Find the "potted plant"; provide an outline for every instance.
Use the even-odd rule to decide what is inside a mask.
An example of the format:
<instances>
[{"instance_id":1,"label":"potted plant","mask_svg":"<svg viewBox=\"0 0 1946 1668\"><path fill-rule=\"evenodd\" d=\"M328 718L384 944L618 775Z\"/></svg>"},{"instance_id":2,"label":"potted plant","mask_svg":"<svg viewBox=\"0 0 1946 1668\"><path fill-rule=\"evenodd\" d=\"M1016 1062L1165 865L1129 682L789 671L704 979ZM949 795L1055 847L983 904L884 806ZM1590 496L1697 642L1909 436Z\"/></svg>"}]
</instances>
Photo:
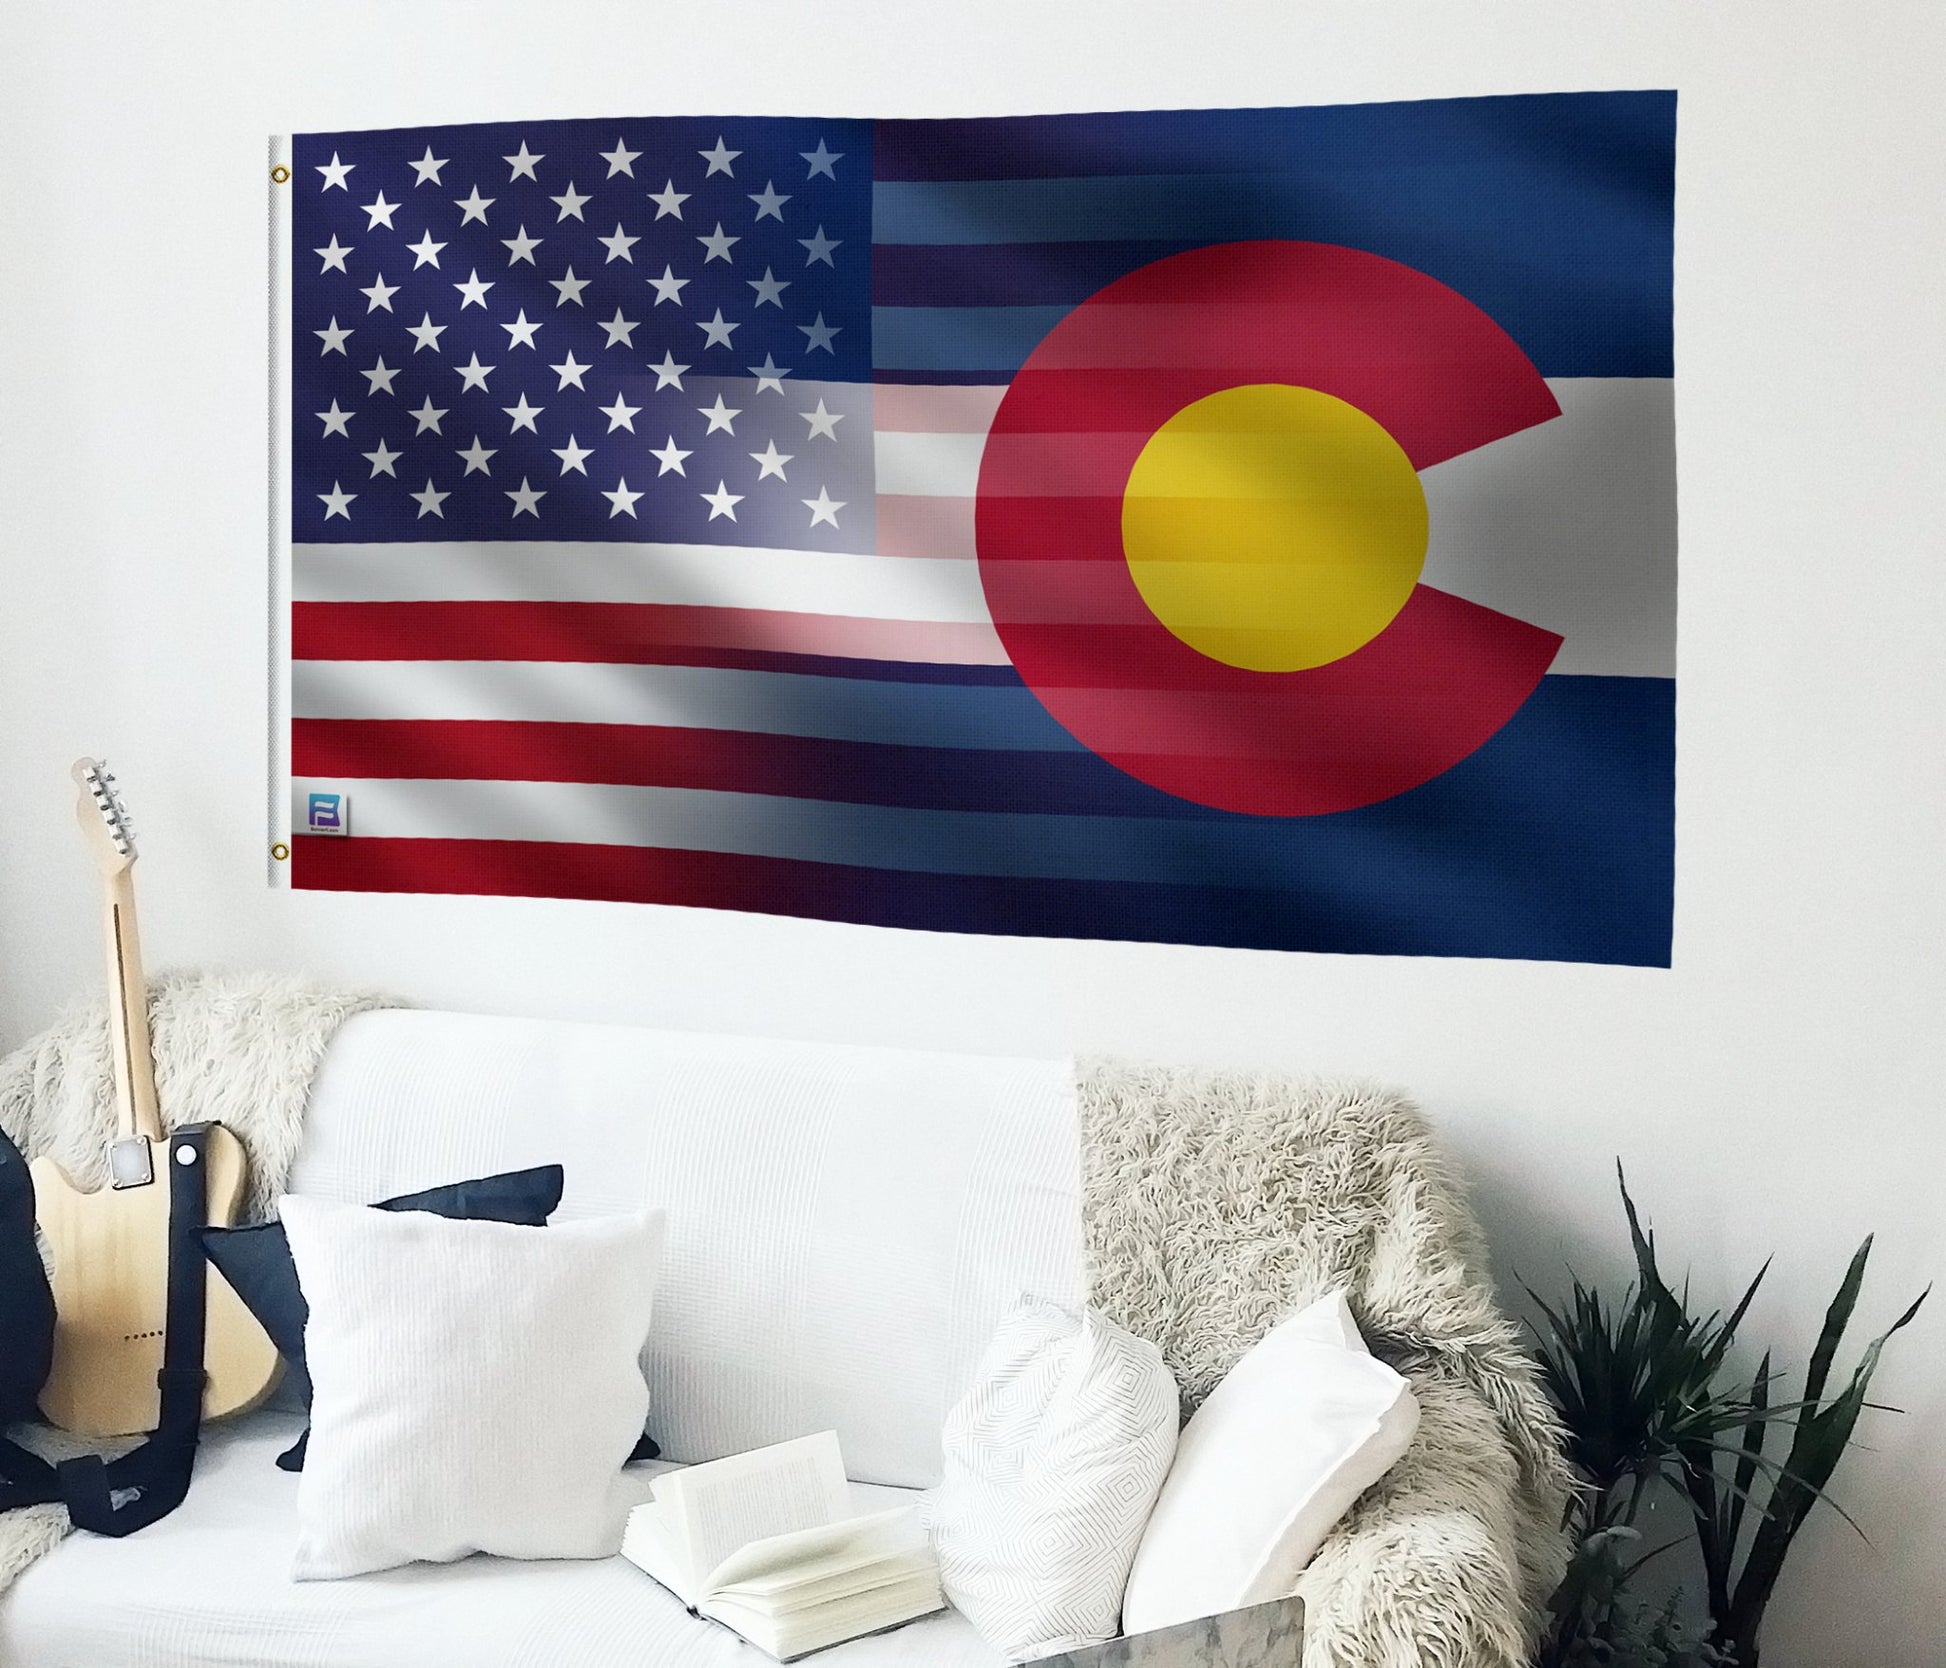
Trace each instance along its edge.
<instances>
[{"instance_id":1,"label":"potted plant","mask_svg":"<svg viewBox=\"0 0 1946 1668\"><path fill-rule=\"evenodd\" d=\"M1915 1318L1926 1292L1864 1349L1842 1388L1828 1397L1836 1356L1860 1292L1873 1239L1860 1244L1828 1309L1798 1397L1779 1401L1768 1350L1749 1379L1738 1374L1730 1358L1743 1320L1769 1266L1760 1269L1731 1311L1693 1315L1687 1287L1675 1291L1660 1272L1653 1234L1644 1230L1617 1165L1637 1276L1614 1303L1573 1276L1567 1299L1551 1305L1529 1290L1545 1320L1538 1337L1545 1380L1570 1432L1570 1456L1588 1486L1569 1510L1578 1550L1554 1602L1541 1668L1602 1661L1624 1668L1676 1668L1693 1663L1758 1668L1761 1622L1796 1533L1819 1500L1852 1436L1886 1340ZM1690 1510L1709 1621L1706 1635L1682 1626L1676 1599L1656 1608L1640 1603L1629 1589L1644 1565L1678 1543L1642 1550L1638 1519L1648 1494L1661 1485L1674 1489Z\"/></svg>"}]
</instances>

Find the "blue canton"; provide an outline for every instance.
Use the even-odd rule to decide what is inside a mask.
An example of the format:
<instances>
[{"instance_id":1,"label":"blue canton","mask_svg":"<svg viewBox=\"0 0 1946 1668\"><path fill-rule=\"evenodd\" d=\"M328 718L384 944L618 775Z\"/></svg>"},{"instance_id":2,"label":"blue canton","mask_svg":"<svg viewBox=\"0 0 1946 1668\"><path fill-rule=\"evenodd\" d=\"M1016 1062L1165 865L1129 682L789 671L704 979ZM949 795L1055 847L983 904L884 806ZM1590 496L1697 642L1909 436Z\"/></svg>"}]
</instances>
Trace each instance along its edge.
<instances>
[{"instance_id":1,"label":"blue canton","mask_svg":"<svg viewBox=\"0 0 1946 1668\"><path fill-rule=\"evenodd\" d=\"M292 537L295 542L624 540L865 551L873 549L874 493L871 385L871 128L869 123L665 118L627 123L551 122L305 135L295 141L292 228Z\"/></svg>"}]
</instances>

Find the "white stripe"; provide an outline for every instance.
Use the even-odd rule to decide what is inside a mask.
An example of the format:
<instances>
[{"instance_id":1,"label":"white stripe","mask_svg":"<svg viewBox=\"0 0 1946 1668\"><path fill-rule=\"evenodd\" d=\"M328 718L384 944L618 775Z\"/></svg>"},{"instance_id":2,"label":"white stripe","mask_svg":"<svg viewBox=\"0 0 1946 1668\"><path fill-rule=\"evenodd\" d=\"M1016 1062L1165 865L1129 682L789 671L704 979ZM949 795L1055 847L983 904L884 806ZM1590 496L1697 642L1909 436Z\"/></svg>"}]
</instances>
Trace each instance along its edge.
<instances>
[{"instance_id":1,"label":"white stripe","mask_svg":"<svg viewBox=\"0 0 1946 1668\"><path fill-rule=\"evenodd\" d=\"M1565 640L1553 672L1672 677L1675 672L1676 490L1672 382L1667 379L1551 379L1549 385L1562 409L1562 417L1424 470L1431 532L1422 582L1562 634ZM880 493L969 498L976 493L983 435L894 432L877 436Z\"/></svg>"},{"instance_id":2,"label":"white stripe","mask_svg":"<svg viewBox=\"0 0 1946 1668\"><path fill-rule=\"evenodd\" d=\"M984 433L880 432L874 436L877 491L883 495L970 497L976 494L981 457L986 437Z\"/></svg>"},{"instance_id":3,"label":"white stripe","mask_svg":"<svg viewBox=\"0 0 1946 1668\"><path fill-rule=\"evenodd\" d=\"M671 604L916 621L986 624L989 619L975 562L964 560L917 561L860 554L678 544L536 542L299 544L294 551L294 596L301 602L345 602L460 600Z\"/></svg>"},{"instance_id":4,"label":"white stripe","mask_svg":"<svg viewBox=\"0 0 1946 1668\"><path fill-rule=\"evenodd\" d=\"M676 726L924 746L1078 748L1024 689L882 684L874 681L718 668L571 662L427 661L304 661L293 664L293 716L300 719L552 722Z\"/></svg>"},{"instance_id":5,"label":"white stripe","mask_svg":"<svg viewBox=\"0 0 1946 1668\"><path fill-rule=\"evenodd\" d=\"M1564 645L1550 670L1557 673L1674 677L1676 668L1676 487L1672 381L1665 379L1567 379L1550 381L1563 416L1422 472L1432 531L1422 582L1562 634Z\"/></svg>"}]
</instances>

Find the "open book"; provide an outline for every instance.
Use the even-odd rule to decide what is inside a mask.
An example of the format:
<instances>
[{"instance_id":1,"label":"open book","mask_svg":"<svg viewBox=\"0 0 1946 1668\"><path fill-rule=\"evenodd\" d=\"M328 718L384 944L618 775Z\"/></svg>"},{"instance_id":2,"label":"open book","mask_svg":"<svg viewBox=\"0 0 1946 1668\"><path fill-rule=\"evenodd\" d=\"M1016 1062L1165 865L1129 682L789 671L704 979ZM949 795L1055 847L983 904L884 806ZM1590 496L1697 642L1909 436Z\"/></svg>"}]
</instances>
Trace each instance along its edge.
<instances>
[{"instance_id":1,"label":"open book","mask_svg":"<svg viewBox=\"0 0 1946 1668\"><path fill-rule=\"evenodd\" d=\"M621 1554L674 1592L693 1611L727 1626L783 1662L851 1638L900 1624L944 1607L937 1564L912 1507L861 1516L852 1515L837 1435L827 1432L693 1467L656 1478L652 1500L630 1512Z\"/></svg>"}]
</instances>

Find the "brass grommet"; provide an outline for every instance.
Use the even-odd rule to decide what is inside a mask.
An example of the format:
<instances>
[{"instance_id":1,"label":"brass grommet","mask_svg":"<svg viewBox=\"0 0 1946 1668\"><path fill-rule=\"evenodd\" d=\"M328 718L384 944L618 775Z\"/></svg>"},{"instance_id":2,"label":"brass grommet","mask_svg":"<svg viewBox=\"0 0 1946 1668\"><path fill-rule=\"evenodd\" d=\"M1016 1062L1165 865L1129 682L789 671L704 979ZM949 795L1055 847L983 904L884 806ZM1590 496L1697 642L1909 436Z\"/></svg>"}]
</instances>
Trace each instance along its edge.
<instances>
[{"instance_id":1,"label":"brass grommet","mask_svg":"<svg viewBox=\"0 0 1946 1668\"><path fill-rule=\"evenodd\" d=\"M287 165L280 163L272 167L270 175L273 182L279 185L288 183L291 178L291 170Z\"/></svg>"},{"instance_id":2,"label":"brass grommet","mask_svg":"<svg viewBox=\"0 0 1946 1668\"><path fill-rule=\"evenodd\" d=\"M271 854L274 860L280 862L287 861L290 856L290 848L285 842L279 841L272 844L271 849Z\"/></svg>"}]
</instances>

